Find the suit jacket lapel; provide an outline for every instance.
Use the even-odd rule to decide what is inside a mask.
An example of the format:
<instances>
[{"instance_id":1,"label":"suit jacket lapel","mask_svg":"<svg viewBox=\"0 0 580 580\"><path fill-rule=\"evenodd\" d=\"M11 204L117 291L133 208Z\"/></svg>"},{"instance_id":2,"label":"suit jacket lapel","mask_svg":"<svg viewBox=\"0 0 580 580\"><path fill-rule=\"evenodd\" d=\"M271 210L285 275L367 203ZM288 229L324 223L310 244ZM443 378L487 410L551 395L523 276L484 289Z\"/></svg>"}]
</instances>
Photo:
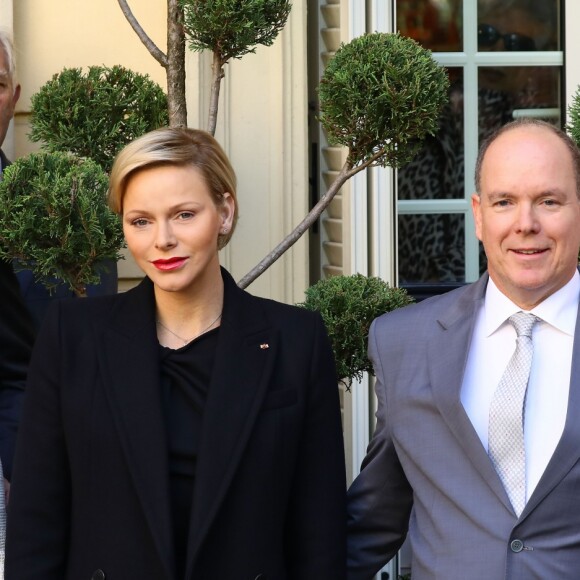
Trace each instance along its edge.
<instances>
[{"instance_id":1,"label":"suit jacket lapel","mask_svg":"<svg viewBox=\"0 0 580 580\"><path fill-rule=\"evenodd\" d=\"M211 383L205 407L195 489L188 561L188 578L192 573L194 558L225 496L243 454L267 388L278 348L278 339L257 300L238 288L229 274L223 269L224 287L224 307Z\"/></svg>"},{"instance_id":2,"label":"suit jacket lapel","mask_svg":"<svg viewBox=\"0 0 580 580\"><path fill-rule=\"evenodd\" d=\"M152 283L146 278L137 288L122 296L112 312L110 321L106 321L106 331L102 333L99 354L104 372L104 384L117 429L137 493L161 558L165 565L168 578L173 578L174 571L173 548L173 537L171 521L166 433L160 397L159 381L158 344L155 332L155 308Z\"/></svg>"},{"instance_id":3,"label":"suit jacket lapel","mask_svg":"<svg viewBox=\"0 0 580 580\"><path fill-rule=\"evenodd\" d=\"M480 473L483 479L506 507L511 510L511 504L503 486L460 400L462 382L469 352L472 334L478 311L484 298L488 278L485 274L481 279L469 287L465 291L438 320L439 334L433 337L429 350L429 367L435 402L443 418L471 463Z\"/></svg>"}]
</instances>

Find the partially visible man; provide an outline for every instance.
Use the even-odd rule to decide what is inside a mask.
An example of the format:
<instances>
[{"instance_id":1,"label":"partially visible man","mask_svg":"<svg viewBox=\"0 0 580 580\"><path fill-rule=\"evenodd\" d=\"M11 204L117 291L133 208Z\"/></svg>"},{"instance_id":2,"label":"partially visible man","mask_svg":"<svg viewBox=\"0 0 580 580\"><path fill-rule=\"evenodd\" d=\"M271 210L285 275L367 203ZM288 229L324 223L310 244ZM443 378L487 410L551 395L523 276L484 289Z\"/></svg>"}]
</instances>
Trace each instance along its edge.
<instances>
[{"instance_id":1,"label":"partially visible man","mask_svg":"<svg viewBox=\"0 0 580 580\"><path fill-rule=\"evenodd\" d=\"M580 246L580 151L563 132L542 121L520 120L504 126L482 145L476 169L476 190L471 202L478 235L488 258L488 273L473 284L378 318L370 330L369 351L377 376L377 425L359 476L349 491L348 580L367 580L396 553L408 532L412 546L412 579L576 579L580 566L580 347L578 254Z\"/></svg>"},{"instance_id":2,"label":"partially visible man","mask_svg":"<svg viewBox=\"0 0 580 580\"><path fill-rule=\"evenodd\" d=\"M6 479L10 480L17 427L29 358L34 338L32 320L20 293L20 288L10 263L0 259L0 457ZM15 106L20 94L20 86L14 82L14 62L12 42L7 33L0 29L0 147L4 141ZM0 148L0 178L3 170L10 163ZM6 480L7 493L10 487Z\"/></svg>"}]
</instances>

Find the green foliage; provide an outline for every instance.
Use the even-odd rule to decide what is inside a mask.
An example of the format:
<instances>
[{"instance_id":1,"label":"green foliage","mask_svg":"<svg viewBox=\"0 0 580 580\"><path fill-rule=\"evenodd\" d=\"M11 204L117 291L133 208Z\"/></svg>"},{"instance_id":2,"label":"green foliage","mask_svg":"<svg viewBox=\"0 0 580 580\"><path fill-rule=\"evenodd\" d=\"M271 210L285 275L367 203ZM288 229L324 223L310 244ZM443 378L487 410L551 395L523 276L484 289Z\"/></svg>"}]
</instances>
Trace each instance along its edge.
<instances>
[{"instance_id":1,"label":"green foliage","mask_svg":"<svg viewBox=\"0 0 580 580\"><path fill-rule=\"evenodd\" d=\"M48 287L47 280L54 277L64 280L77 295L83 295L86 284L99 282L94 269L96 263L105 259L119 259L119 250L123 244L122 231L119 219L108 207L106 200L108 178L102 168L91 160L79 158L73 154L40 152L19 159L5 170L3 179L0 183L0 256L7 258L17 258L24 267L29 267Z\"/></svg>"},{"instance_id":2,"label":"green foliage","mask_svg":"<svg viewBox=\"0 0 580 580\"><path fill-rule=\"evenodd\" d=\"M291 7L289 0L179 0L184 12L184 24L190 47L193 51L210 50L220 56L223 64L232 58L240 58L245 54L255 52L256 45L270 46L286 23Z\"/></svg>"},{"instance_id":3,"label":"green foliage","mask_svg":"<svg viewBox=\"0 0 580 580\"><path fill-rule=\"evenodd\" d=\"M31 99L32 107L30 140L43 141L43 148L52 151L67 151L95 160L108 173L117 152L131 141L149 131L168 124L167 99L162 89L147 76L133 72L120 66L109 68L101 66L91 66L85 75L80 68L65 69L51 78Z\"/></svg>"},{"instance_id":4,"label":"green foliage","mask_svg":"<svg viewBox=\"0 0 580 580\"><path fill-rule=\"evenodd\" d=\"M310 310L320 312L327 328L335 358L338 378L346 383L348 388L353 379L361 380L364 372L374 373L367 354L369 328L373 320L382 314L410 304L413 300L404 289L391 287L382 279L375 277L367 277L360 274L349 276L337 276L321 280L306 290L306 301L298 305Z\"/></svg>"},{"instance_id":5,"label":"green foliage","mask_svg":"<svg viewBox=\"0 0 580 580\"><path fill-rule=\"evenodd\" d=\"M578 87L575 93L571 104L568 110L569 116L570 121L567 127L568 133L580 148L580 87Z\"/></svg>"},{"instance_id":6,"label":"green foliage","mask_svg":"<svg viewBox=\"0 0 580 580\"><path fill-rule=\"evenodd\" d=\"M321 121L331 144L349 147L348 164L352 167L369 160L379 152L378 158L371 165L399 167L411 160L418 150L423 139L429 134L433 135L437 129L440 110L447 100L449 82L445 71L433 59L430 52L409 38L389 33L374 33L357 37L347 45L343 44L328 65L319 86Z\"/></svg>"}]
</instances>

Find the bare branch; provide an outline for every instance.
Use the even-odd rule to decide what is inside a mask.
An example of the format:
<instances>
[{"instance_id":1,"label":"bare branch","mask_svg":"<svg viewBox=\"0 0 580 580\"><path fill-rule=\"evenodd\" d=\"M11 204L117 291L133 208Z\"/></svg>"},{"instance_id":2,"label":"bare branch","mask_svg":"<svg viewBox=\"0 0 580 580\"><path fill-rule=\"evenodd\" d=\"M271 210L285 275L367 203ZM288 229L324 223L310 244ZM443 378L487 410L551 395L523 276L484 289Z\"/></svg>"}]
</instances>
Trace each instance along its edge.
<instances>
[{"instance_id":1,"label":"bare branch","mask_svg":"<svg viewBox=\"0 0 580 580\"><path fill-rule=\"evenodd\" d=\"M145 32L134 16L128 4L127 0L118 0L118 3L125 17L141 41L145 46L153 57L157 60L162 67L167 68L168 64L167 56L158 48L152 40Z\"/></svg>"},{"instance_id":2,"label":"bare branch","mask_svg":"<svg viewBox=\"0 0 580 580\"><path fill-rule=\"evenodd\" d=\"M287 236L249 272L237 283L240 288L244 289L256 279L276 261L293 245L297 242L300 238L314 223L328 206L337 193L347 180L362 170L370 166L385 153L382 148L372 156L359 165L351 167L351 163L348 158L339 174L329 187L327 191L299 225Z\"/></svg>"}]
</instances>

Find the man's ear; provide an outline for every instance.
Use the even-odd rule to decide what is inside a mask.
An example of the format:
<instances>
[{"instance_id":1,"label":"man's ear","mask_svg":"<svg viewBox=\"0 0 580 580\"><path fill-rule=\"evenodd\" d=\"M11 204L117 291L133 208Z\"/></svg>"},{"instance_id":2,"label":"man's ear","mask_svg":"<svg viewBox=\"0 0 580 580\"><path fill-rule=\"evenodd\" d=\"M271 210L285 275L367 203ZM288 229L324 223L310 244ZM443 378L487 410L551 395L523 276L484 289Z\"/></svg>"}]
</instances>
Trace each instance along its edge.
<instances>
[{"instance_id":1,"label":"man's ear","mask_svg":"<svg viewBox=\"0 0 580 580\"><path fill-rule=\"evenodd\" d=\"M21 91L21 85L19 84L17 84L14 89L14 91L12 101L13 106L15 106L18 101L20 97Z\"/></svg>"},{"instance_id":2,"label":"man's ear","mask_svg":"<svg viewBox=\"0 0 580 580\"><path fill-rule=\"evenodd\" d=\"M481 201L480 197L477 193L473 193L471 199L471 204L475 225L476 235L479 240L482 241L481 213Z\"/></svg>"}]
</instances>

